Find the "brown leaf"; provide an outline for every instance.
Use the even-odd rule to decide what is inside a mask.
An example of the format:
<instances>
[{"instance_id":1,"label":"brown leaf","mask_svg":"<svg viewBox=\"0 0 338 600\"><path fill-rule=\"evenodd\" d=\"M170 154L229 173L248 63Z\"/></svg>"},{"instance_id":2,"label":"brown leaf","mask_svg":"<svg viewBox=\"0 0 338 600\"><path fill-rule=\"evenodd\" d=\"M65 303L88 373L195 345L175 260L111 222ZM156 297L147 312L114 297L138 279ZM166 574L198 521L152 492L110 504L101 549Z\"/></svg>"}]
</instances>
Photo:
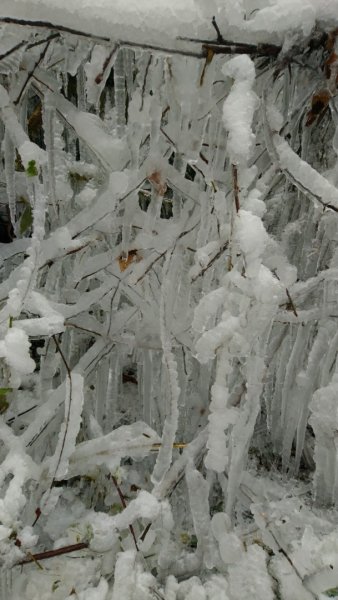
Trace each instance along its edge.
<instances>
[{"instance_id":1,"label":"brown leaf","mask_svg":"<svg viewBox=\"0 0 338 600\"><path fill-rule=\"evenodd\" d=\"M122 255L117 259L119 263L119 267L121 272L125 271L132 263L141 261L142 259L143 258L139 255L137 250L133 249L134 250L129 250L127 255Z\"/></svg>"}]
</instances>

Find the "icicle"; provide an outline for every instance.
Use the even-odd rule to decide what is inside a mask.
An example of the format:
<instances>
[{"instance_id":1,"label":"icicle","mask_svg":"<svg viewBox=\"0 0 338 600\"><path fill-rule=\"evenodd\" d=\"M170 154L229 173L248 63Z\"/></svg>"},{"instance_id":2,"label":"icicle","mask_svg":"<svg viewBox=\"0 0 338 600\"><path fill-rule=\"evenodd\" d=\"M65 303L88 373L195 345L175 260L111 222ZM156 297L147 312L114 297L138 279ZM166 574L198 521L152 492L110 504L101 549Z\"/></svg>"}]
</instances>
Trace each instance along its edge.
<instances>
[{"instance_id":1,"label":"icicle","mask_svg":"<svg viewBox=\"0 0 338 600\"><path fill-rule=\"evenodd\" d=\"M116 112L117 134L119 138L123 137L125 133L126 118L125 114L126 106L125 73L124 58L125 49L120 49L117 55L114 66L114 84L115 104Z\"/></svg>"},{"instance_id":2,"label":"icicle","mask_svg":"<svg viewBox=\"0 0 338 600\"><path fill-rule=\"evenodd\" d=\"M316 501L321 505L328 506L332 504L338 505L338 449L337 438L338 420L337 401L338 379L337 373L335 373L330 384L328 386L318 389L314 394L310 405L310 409L312 413L309 422L314 431L315 437L315 449L314 456L316 467L314 480Z\"/></svg>"},{"instance_id":3,"label":"icicle","mask_svg":"<svg viewBox=\"0 0 338 600\"><path fill-rule=\"evenodd\" d=\"M298 369L301 365L302 357L301 350L305 345L309 337L312 325L307 324L303 326L298 326L296 339L291 352L289 360L287 364L283 386L281 408L281 425L283 432L283 447L282 451L283 469L288 470L291 451L292 443L297 426L297 421L298 413L296 416L295 412L298 408L298 404L294 399L292 393Z\"/></svg>"},{"instance_id":4,"label":"icicle","mask_svg":"<svg viewBox=\"0 0 338 600\"><path fill-rule=\"evenodd\" d=\"M142 389L143 411L143 417L145 422L152 426L153 424L153 419L151 406L152 404L152 399L153 371L152 367L153 359L153 351L151 350L145 349L141 352L143 353L142 370Z\"/></svg>"},{"instance_id":5,"label":"icicle","mask_svg":"<svg viewBox=\"0 0 338 600\"><path fill-rule=\"evenodd\" d=\"M113 348L110 355L109 362L109 367L107 388L105 406L106 404L106 421L104 427L104 431L107 432L112 431L114 425L117 421L117 399L119 398L119 394L121 378L121 370L119 356L119 352L117 348Z\"/></svg>"},{"instance_id":6,"label":"icicle","mask_svg":"<svg viewBox=\"0 0 338 600\"><path fill-rule=\"evenodd\" d=\"M161 544L157 562L160 570L161 574L168 574L171 570L171 566L175 558L175 553L173 552L173 548L171 538L174 525L174 520L169 502L166 500L160 503L160 511L158 519L158 538L161 540Z\"/></svg>"},{"instance_id":7,"label":"icicle","mask_svg":"<svg viewBox=\"0 0 338 600\"><path fill-rule=\"evenodd\" d=\"M13 143L7 129L7 127L5 131L4 148L4 159L5 169L6 185L8 201L9 212L11 223L13 227L15 235L17 236L16 209L16 197L15 174L15 149Z\"/></svg>"},{"instance_id":8,"label":"icicle","mask_svg":"<svg viewBox=\"0 0 338 600\"><path fill-rule=\"evenodd\" d=\"M44 138L48 160L48 179L47 177L50 201L54 207L55 215L57 210L56 192L55 169L56 168L55 161L54 134L55 111L54 108L48 105L48 97L46 97L45 107L43 111Z\"/></svg>"},{"instance_id":9,"label":"icicle","mask_svg":"<svg viewBox=\"0 0 338 600\"><path fill-rule=\"evenodd\" d=\"M189 500L194 529L198 540L197 552L201 552L203 556L203 560L206 568L210 569L215 566L215 558L213 555L213 550L212 541L210 535L210 513L208 495L209 497L209 486L207 482L199 472L194 468L193 464L189 462L186 469L186 480L188 488Z\"/></svg>"},{"instance_id":10,"label":"icicle","mask_svg":"<svg viewBox=\"0 0 338 600\"><path fill-rule=\"evenodd\" d=\"M167 252L165 263L163 267L163 278L160 309L160 316L161 338L163 354L163 360L166 371L166 380L165 393L167 401L167 413L163 428L162 443L157 459L151 479L155 486L160 484L169 468L172 458L172 450L178 424L178 402L180 391L178 384L177 365L171 347L170 334L167 329L166 316L167 298L170 298L173 291L169 277L171 253Z\"/></svg>"},{"instance_id":11,"label":"icicle","mask_svg":"<svg viewBox=\"0 0 338 600\"><path fill-rule=\"evenodd\" d=\"M336 360L338 349L338 332L336 332L333 337L330 341L328 349L323 359L322 366L320 372L320 383L319 387L323 387L327 386L330 380L330 373L334 366Z\"/></svg>"},{"instance_id":12,"label":"icicle","mask_svg":"<svg viewBox=\"0 0 338 600\"><path fill-rule=\"evenodd\" d=\"M241 406L236 422L231 432L230 444L231 448L230 459L230 464L228 476L227 498L226 511L230 515L233 509L237 493L241 479L241 474L244 469L250 442L254 431L254 428L260 407L260 398L263 387L263 379L265 371L265 367L264 360L258 356L249 356L247 360L246 372L247 378L245 399Z\"/></svg>"},{"instance_id":13,"label":"icicle","mask_svg":"<svg viewBox=\"0 0 338 600\"><path fill-rule=\"evenodd\" d=\"M94 415L98 422L101 427L105 430L106 424L105 425L106 415L106 401L108 389L109 373L109 360L103 360L100 364L98 368L96 373L95 398L95 413Z\"/></svg>"},{"instance_id":14,"label":"icicle","mask_svg":"<svg viewBox=\"0 0 338 600\"><path fill-rule=\"evenodd\" d=\"M316 386L322 363L322 357L327 353L327 349L329 336L329 330L328 326L322 325L319 330L309 355L306 371L299 374L297 378L297 384L300 389L300 398L298 398L300 415L297 425L297 439L295 461L295 473L297 473L300 465L300 461L304 446L305 436L309 413L309 405L312 393Z\"/></svg>"}]
</instances>

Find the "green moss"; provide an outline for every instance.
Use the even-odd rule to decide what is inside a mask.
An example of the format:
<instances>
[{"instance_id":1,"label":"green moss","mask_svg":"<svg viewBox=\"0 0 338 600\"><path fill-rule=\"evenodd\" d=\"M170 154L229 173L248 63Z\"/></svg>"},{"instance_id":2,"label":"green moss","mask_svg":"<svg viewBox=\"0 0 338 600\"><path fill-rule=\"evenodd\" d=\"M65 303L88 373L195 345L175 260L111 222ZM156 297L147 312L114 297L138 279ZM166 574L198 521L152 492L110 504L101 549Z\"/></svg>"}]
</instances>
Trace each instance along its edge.
<instances>
[{"instance_id":1,"label":"green moss","mask_svg":"<svg viewBox=\"0 0 338 600\"><path fill-rule=\"evenodd\" d=\"M30 160L26 169L26 175L29 177L34 177L38 175L38 172L35 160Z\"/></svg>"},{"instance_id":2,"label":"green moss","mask_svg":"<svg viewBox=\"0 0 338 600\"><path fill-rule=\"evenodd\" d=\"M333 598L338 596L338 587L336 587L325 591L324 594L328 597Z\"/></svg>"}]
</instances>

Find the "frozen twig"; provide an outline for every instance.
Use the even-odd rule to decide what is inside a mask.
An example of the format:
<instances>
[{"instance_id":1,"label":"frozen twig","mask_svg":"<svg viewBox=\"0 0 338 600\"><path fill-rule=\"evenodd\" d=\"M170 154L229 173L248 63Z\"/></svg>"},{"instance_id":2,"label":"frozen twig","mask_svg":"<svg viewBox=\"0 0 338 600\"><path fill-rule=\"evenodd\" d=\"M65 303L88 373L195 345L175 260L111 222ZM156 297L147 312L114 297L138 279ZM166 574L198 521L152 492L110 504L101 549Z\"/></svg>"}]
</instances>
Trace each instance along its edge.
<instances>
[{"instance_id":1,"label":"frozen twig","mask_svg":"<svg viewBox=\"0 0 338 600\"><path fill-rule=\"evenodd\" d=\"M111 473L109 476L112 480L117 491L123 509L126 509L127 507L126 501L123 493L120 486L117 481L116 477ZM135 546L136 550L139 551L139 549L135 532L134 528L132 524L129 524L129 529L133 539Z\"/></svg>"},{"instance_id":2,"label":"frozen twig","mask_svg":"<svg viewBox=\"0 0 338 600\"><path fill-rule=\"evenodd\" d=\"M33 554L21 561L17 564L23 566L30 563L48 559L67 554L77 551L89 548L89 544L85 542L81 542L79 543L70 545L55 549Z\"/></svg>"}]
</instances>

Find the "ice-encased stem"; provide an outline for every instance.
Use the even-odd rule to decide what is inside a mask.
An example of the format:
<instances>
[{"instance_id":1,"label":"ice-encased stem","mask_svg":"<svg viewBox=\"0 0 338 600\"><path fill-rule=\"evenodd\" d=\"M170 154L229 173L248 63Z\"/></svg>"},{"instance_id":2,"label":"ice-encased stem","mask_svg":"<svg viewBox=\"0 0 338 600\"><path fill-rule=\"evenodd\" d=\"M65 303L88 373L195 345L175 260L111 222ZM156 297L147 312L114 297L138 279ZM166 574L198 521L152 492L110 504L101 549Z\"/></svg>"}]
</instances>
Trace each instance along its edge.
<instances>
[{"instance_id":1,"label":"ice-encased stem","mask_svg":"<svg viewBox=\"0 0 338 600\"><path fill-rule=\"evenodd\" d=\"M164 392L167 402L167 412L164 424L162 436L162 442L151 478L155 488L160 484L169 468L171 463L172 457L173 446L178 425L178 416L179 418L178 404L180 389L178 385L178 380L177 365L172 351L170 335L166 318L167 300L173 294L172 284L169 276L171 259L171 252L168 251L163 268L163 277L160 308L160 320L161 338L163 354L163 362L165 367L166 383Z\"/></svg>"}]
</instances>

